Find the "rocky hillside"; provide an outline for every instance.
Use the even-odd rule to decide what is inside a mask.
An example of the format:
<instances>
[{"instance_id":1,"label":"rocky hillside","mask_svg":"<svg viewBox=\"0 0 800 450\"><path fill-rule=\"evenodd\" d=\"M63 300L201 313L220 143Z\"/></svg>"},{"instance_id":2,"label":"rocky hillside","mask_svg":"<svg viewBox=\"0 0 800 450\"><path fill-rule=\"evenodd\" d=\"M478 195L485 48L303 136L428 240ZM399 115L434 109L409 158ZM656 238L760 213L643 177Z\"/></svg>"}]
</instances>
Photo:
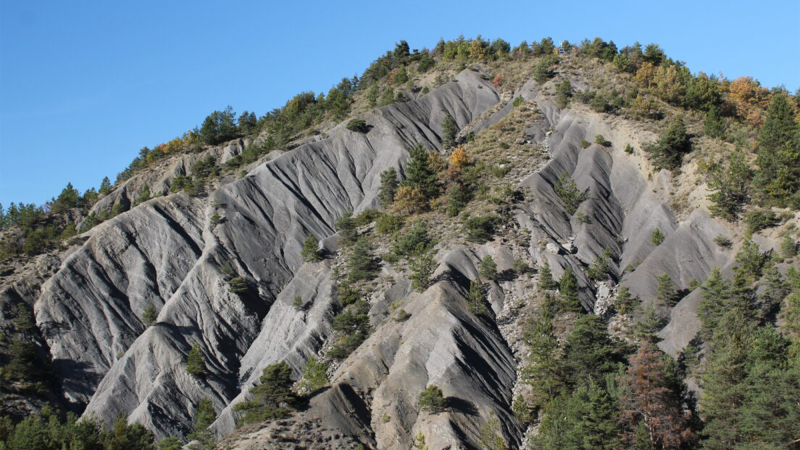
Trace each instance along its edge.
<instances>
[{"instance_id":1,"label":"rocky hillside","mask_svg":"<svg viewBox=\"0 0 800 450\"><path fill-rule=\"evenodd\" d=\"M626 369L650 343L680 362L681 380L690 386L677 401L684 411L697 411L691 399L702 394L702 380L714 348L697 313L707 290L699 288L718 267L727 277L740 272L745 250L771 256L779 279L798 261L784 241L796 238L798 217L791 209L774 207L769 228L722 218L707 197L719 189L705 173L735 146L705 133L702 112L682 108L638 87L633 77L576 50L558 55L462 62L438 56L433 70L417 71L408 63L408 84L376 80L374 85L404 93L400 100L372 109L367 87L352 96L349 116L320 123L315 132L296 135L283 147L209 179L203 192L173 192L172 186L210 155L219 167L272 136L268 131L164 157L116 185L87 211L98 216L120 204L130 208L42 255L9 260L0 280L3 324L9 336L25 335L51 370L36 396L19 390L5 395L6 412L21 416L48 403L110 425L120 416L143 425L160 440L170 437L231 449L300 448L547 448L548 415L556 401L541 396L536 324L552 305L551 330L560 361L568 361L573 337L590 315L599 318L605 338L614 343L615 388L624 391ZM681 113L694 147L679 157L679 168L664 167L650 150ZM266 373L280 363L287 363L296 392L267 410L258 409L258 388L271 382ZM752 311L762 311L758 324L790 329L794 318L779 311L789 288L771 309L763 305L764 282L753 279ZM661 437L655 424L648 433L656 448L690 447L705 438L696 418L681 422L683 441ZM653 103L650 117L613 106L615 95ZM627 423L622 412L611 435L627 444L639 418ZM21 332L18 303L32 308L35 325ZM441 408L422 401L420 394L433 386L441 390ZM322 365L323 381L309 384L309 359ZM209 401L214 413L198 430L198 411ZM386 199L389 168L403 184ZM429 183L416 184L422 160L430 171ZM610 93L601 108L594 106L600 91ZM144 188L157 196L137 202ZM766 258L756 270L769 269Z\"/></svg>"}]
</instances>

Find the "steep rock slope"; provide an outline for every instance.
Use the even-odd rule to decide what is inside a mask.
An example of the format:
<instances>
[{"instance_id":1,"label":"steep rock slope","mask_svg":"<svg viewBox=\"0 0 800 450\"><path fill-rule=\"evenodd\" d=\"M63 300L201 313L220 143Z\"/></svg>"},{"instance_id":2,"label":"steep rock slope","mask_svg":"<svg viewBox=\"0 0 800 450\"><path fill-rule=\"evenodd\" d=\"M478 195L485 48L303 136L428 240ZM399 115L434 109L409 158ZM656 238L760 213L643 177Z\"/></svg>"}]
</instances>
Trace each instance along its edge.
<instances>
[{"instance_id":1,"label":"steep rock slope","mask_svg":"<svg viewBox=\"0 0 800 450\"><path fill-rule=\"evenodd\" d=\"M323 237L333 233L332 222L346 209L358 210L374 205L379 173L389 167L400 167L407 156L406 150L417 141L435 149L439 144L439 126L445 112L464 125L500 100L491 86L474 72L464 71L457 80L418 100L384 108L366 114L364 118L373 127L368 134L353 133L341 127L331 130L329 139L306 144L255 169L245 178L221 187L206 203L179 195L155 199L98 227L81 249L64 261L59 271L47 282L36 305L36 318L50 346L65 395L78 407L87 405L85 414L111 421L121 413L130 413L129 420L141 421L161 436L186 433L191 427L191 412L202 397L209 397L220 409L238 393L239 362L258 335L260 325L276 295L300 265L299 248L308 233ZM209 372L203 381L189 376L182 367L187 353L194 341L200 342ZM222 266L250 279L250 290L241 296L228 292ZM157 326L146 329L139 318L147 304L160 309ZM215 208L226 218L224 223L214 228L208 219ZM264 324L275 323L271 317Z\"/></svg>"}]
</instances>

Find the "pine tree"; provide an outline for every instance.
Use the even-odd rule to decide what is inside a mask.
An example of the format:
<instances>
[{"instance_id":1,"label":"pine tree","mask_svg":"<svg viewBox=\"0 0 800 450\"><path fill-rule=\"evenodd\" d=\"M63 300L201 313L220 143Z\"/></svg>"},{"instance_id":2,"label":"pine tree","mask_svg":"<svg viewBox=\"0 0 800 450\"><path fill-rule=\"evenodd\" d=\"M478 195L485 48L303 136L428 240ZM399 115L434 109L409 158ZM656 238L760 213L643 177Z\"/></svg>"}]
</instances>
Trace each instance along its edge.
<instances>
[{"instance_id":1,"label":"pine tree","mask_svg":"<svg viewBox=\"0 0 800 450\"><path fill-rule=\"evenodd\" d=\"M620 379L622 395L620 401L621 411L620 422L624 427L623 439L628 445L639 444L638 428L643 423L652 444L656 448L679 448L693 440L693 434L683 413L683 400L682 384L677 374L676 363L651 343L644 343L636 354L630 357L627 374Z\"/></svg>"},{"instance_id":2,"label":"pine tree","mask_svg":"<svg viewBox=\"0 0 800 450\"><path fill-rule=\"evenodd\" d=\"M371 244L367 238L363 237L356 241L348 258L349 278L350 282L362 280L370 280L374 278L379 268L372 253Z\"/></svg>"},{"instance_id":3,"label":"pine tree","mask_svg":"<svg viewBox=\"0 0 800 450\"><path fill-rule=\"evenodd\" d=\"M571 268L567 268L563 274L559 281L559 291L562 299L563 309L567 311L579 311L582 309L579 301L579 287L577 278Z\"/></svg>"},{"instance_id":4,"label":"pine tree","mask_svg":"<svg viewBox=\"0 0 800 450\"><path fill-rule=\"evenodd\" d=\"M343 243L350 244L354 242L356 238L356 225L352 215L352 211L347 209L335 223L335 227Z\"/></svg>"},{"instance_id":5,"label":"pine tree","mask_svg":"<svg viewBox=\"0 0 800 450\"><path fill-rule=\"evenodd\" d=\"M417 291L422 292L430 286L432 282L432 277L437 265L430 252L425 252L425 253L415 257L409 262L409 267L413 273L409 278L412 282L412 287Z\"/></svg>"},{"instance_id":6,"label":"pine tree","mask_svg":"<svg viewBox=\"0 0 800 450\"><path fill-rule=\"evenodd\" d=\"M148 327L155 323L157 319L157 314L153 305L148 305L143 312L142 317L142 322Z\"/></svg>"},{"instance_id":7,"label":"pine tree","mask_svg":"<svg viewBox=\"0 0 800 450\"><path fill-rule=\"evenodd\" d=\"M452 147L456 144L455 140L458 130L458 126L456 122L451 115L445 112L445 116L442 122L441 128L442 144L443 148L447 149Z\"/></svg>"},{"instance_id":8,"label":"pine tree","mask_svg":"<svg viewBox=\"0 0 800 450\"><path fill-rule=\"evenodd\" d=\"M678 114L670 123L665 131L657 142L646 147L656 169L666 169L672 171L679 169L681 165L683 155L690 152L692 148L691 141L686 129L683 118Z\"/></svg>"},{"instance_id":9,"label":"pine tree","mask_svg":"<svg viewBox=\"0 0 800 450\"><path fill-rule=\"evenodd\" d=\"M253 399L249 401L237 404L234 408L235 411L244 411L239 423L253 423L284 418L290 413L286 406L296 405L297 397L291 389L293 383L291 378L292 370L286 362L281 362L265 367L259 380L259 384L250 389Z\"/></svg>"},{"instance_id":10,"label":"pine tree","mask_svg":"<svg viewBox=\"0 0 800 450\"><path fill-rule=\"evenodd\" d=\"M490 416L486 423L482 427L480 431L479 440L483 448L489 450L506 450L505 442L500 432L500 423L493 411L490 411Z\"/></svg>"},{"instance_id":11,"label":"pine tree","mask_svg":"<svg viewBox=\"0 0 800 450\"><path fill-rule=\"evenodd\" d=\"M481 260L478 271L481 278L488 280L496 280L498 276L497 266L493 259L491 255L487 255Z\"/></svg>"},{"instance_id":12,"label":"pine tree","mask_svg":"<svg viewBox=\"0 0 800 450\"><path fill-rule=\"evenodd\" d=\"M421 144L416 144L410 151L410 159L406 171L406 179L401 185L417 189L428 199L432 199L437 195L439 190L436 171L431 167L430 155Z\"/></svg>"},{"instance_id":13,"label":"pine tree","mask_svg":"<svg viewBox=\"0 0 800 450\"><path fill-rule=\"evenodd\" d=\"M35 328L35 322L33 314L27 304L23 303L17 303L17 314L13 321L14 328L19 331L25 333L29 332Z\"/></svg>"},{"instance_id":14,"label":"pine tree","mask_svg":"<svg viewBox=\"0 0 800 450\"><path fill-rule=\"evenodd\" d=\"M701 336L706 340L711 337L717 325L718 320L724 313L730 305L730 282L722 276L719 268L715 267L710 274L702 288L702 292L698 308L698 316L701 321Z\"/></svg>"},{"instance_id":15,"label":"pine tree","mask_svg":"<svg viewBox=\"0 0 800 450\"><path fill-rule=\"evenodd\" d=\"M304 261L309 262L313 262L320 261L322 257L319 250L319 242L313 235L309 234L305 240L303 244L303 248L301 254Z\"/></svg>"},{"instance_id":16,"label":"pine tree","mask_svg":"<svg viewBox=\"0 0 800 450\"><path fill-rule=\"evenodd\" d=\"M578 188L575 182L568 172L564 171L561 174L553 187L554 191L562 201L568 214L571 216L575 213L582 202L588 198L588 189L582 193Z\"/></svg>"},{"instance_id":17,"label":"pine tree","mask_svg":"<svg viewBox=\"0 0 800 450\"><path fill-rule=\"evenodd\" d=\"M607 330L606 325L597 315L587 314L578 318L573 329L567 337L564 346L563 362L564 366L564 376L570 384L588 382L592 379L600 383L605 374L613 372L617 369L617 355Z\"/></svg>"},{"instance_id":18,"label":"pine tree","mask_svg":"<svg viewBox=\"0 0 800 450\"><path fill-rule=\"evenodd\" d=\"M394 201L399 184L397 172L394 167L381 172L380 179L381 184L380 186L378 196L382 207L387 208L391 207Z\"/></svg>"},{"instance_id":19,"label":"pine tree","mask_svg":"<svg viewBox=\"0 0 800 450\"><path fill-rule=\"evenodd\" d=\"M418 402L421 410L434 414L438 414L445 411L447 403L442 391L438 386L432 384L419 394Z\"/></svg>"},{"instance_id":20,"label":"pine tree","mask_svg":"<svg viewBox=\"0 0 800 450\"><path fill-rule=\"evenodd\" d=\"M571 84L567 78L564 78L561 82L556 85L556 103L558 107L563 109L567 107L572 96L573 92Z\"/></svg>"},{"instance_id":21,"label":"pine tree","mask_svg":"<svg viewBox=\"0 0 800 450\"><path fill-rule=\"evenodd\" d=\"M704 122L704 127L707 135L712 138L722 138L725 133L725 126L719 110L716 106L711 106L708 110Z\"/></svg>"},{"instance_id":22,"label":"pine tree","mask_svg":"<svg viewBox=\"0 0 800 450\"><path fill-rule=\"evenodd\" d=\"M200 400L194 411L194 431L186 437L190 440L197 440L205 447L211 447L214 442L214 438L213 434L209 428L217 418L216 412L212 402L207 397Z\"/></svg>"},{"instance_id":23,"label":"pine tree","mask_svg":"<svg viewBox=\"0 0 800 450\"><path fill-rule=\"evenodd\" d=\"M660 342L661 338L657 336L657 332L665 325L663 319L659 316L652 303L648 303L643 309L641 316L636 323L635 335L639 341L654 343Z\"/></svg>"},{"instance_id":24,"label":"pine tree","mask_svg":"<svg viewBox=\"0 0 800 450\"><path fill-rule=\"evenodd\" d=\"M541 289L546 290L553 290L558 289L558 283L554 280L549 263L546 259L540 271L540 278L539 285Z\"/></svg>"},{"instance_id":25,"label":"pine tree","mask_svg":"<svg viewBox=\"0 0 800 450\"><path fill-rule=\"evenodd\" d=\"M617 311L621 314L625 315L633 313L640 302L638 298L631 295L630 291L627 286L621 285L618 292L615 302L615 307Z\"/></svg>"},{"instance_id":26,"label":"pine tree","mask_svg":"<svg viewBox=\"0 0 800 450\"><path fill-rule=\"evenodd\" d=\"M468 308L474 315L484 315L488 313L486 305L486 297L484 292L482 283L478 280L471 280L468 297Z\"/></svg>"},{"instance_id":27,"label":"pine tree","mask_svg":"<svg viewBox=\"0 0 800 450\"><path fill-rule=\"evenodd\" d=\"M737 219L743 206L749 201L752 172L741 149L737 148L731 156L729 164L725 167L718 165L712 168L709 173L709 188L714 191L708 197L714 204L709 208L713 215L730 220Z\"/></svg>"},{"instance_id":28,"label":"pine tree","mask_svg":"<svg viewBox=\"0 0 800 450\"><path fill-rule=\"evenodd\" d=\"M785 205L790 197L800 190L800 134L795 112L786 95L778 94L773 96L767 112L767 116L758 136L758 148L756 162L758 169L755 176L754 183L759 190L763 199L768 202L780 206Z\"/></svg>"},{"instance_id":29,"label":"pine tree","mask_svg":"<svg viewBox=\"0 0 800 450\"><path fill-rule=\"evenodd\" d=\"M199 378L205 376L207 372L207 368L205 362L199 343L195 341L187 357L187 362L186 371L192 375Z\"/></svg>"},{"instance_id":30,"label":"pine tree","mask_svg":"<svg viewBox=\"0 0 800 450\"><path fill-rule=\"evenodd\" d=\"M660 231L661 230L657 228L652 232L651 237L651 241L654 246L657 246L664 242L665 237L664 234Z\"/></svg>"},{"instance_id":31,"label":"pine tree","mask_svg":"<svg viewBox=\"0 0 800 450\"><path fill-rule=\"evenodd\" d=\"M101 194L106 195L111 192L111 186L112 188L110 181L108 177L104 177L102 181L98 192Z\"/></svg>"},{"instance_id":32,"label":"pine tree","mask_svg":"<svg viewBox=\"0 0 800 450\"><path fill-rule=\"evenodd\" d=\"M657 291L656 298L665 305L670 307L674 305L678 299L678 294L669 274L666 273L656 277L657 285Z\"/></svg>"}]
</instances>

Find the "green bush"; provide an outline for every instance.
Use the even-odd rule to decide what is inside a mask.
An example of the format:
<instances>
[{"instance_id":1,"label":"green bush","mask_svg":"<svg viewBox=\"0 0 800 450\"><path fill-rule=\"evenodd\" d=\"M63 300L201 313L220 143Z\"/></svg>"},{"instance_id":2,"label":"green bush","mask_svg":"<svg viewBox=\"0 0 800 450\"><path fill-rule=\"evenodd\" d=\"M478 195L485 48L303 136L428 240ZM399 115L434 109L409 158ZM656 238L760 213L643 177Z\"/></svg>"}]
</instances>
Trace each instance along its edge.
<instances>
[{"instance_id":1,"label":"green bush","mask_svg":"<svg viewBox=\"0 0 800 450\"><path fill-rule=\"evenodd\" d=\"M746 225L749 233L756 233L764 229L776 226L781 222L773 211L767 210L756 210L745 213L744 222Z\"/></svg>"},{"instance_id":2,"label":"green bush","mask_svg":"<svg viewBox=\"0 0 800 450\"><path fill-rule=\"evenodd\" d=\"M432 238L428 234L428 225L423 221L418 221L411 226L406 233L398 238L393 247L393 253L399 257L409 257L423 254L432 248L433 244Z\"/></svg>"},{"instance_id":3,"label":"green bush","mask_svg":"<svg viewBox=\"0 0 800 450\"><path fill-rule=\"evenodd\" d=\"M305 240L303 244L303 248L301 254L304 261L309 262L315 262L321 260L322 258L321 252L319 250L319 242L313 235L309 234Z\"/></svg>"},{"instance_id":4,"label":"green bush","mask_svg":"<svg viewBox=\"0 0 800 450\"><path fill-rule=\"evenodd\" d=\"M367 133L369 129L365 121L360 119L354 119L350 120L346 126L347 129L354 132Z\"/></svg>"},{"instance_id":5,"label":"green bush","mask_svg":"<svg viewBox=\"0 0 800 450\"><path fill-rule=\"evenodd\" d=\"M351 252L348 257L349 279L351 282L374 279L380 269L372 253L372 246L370 242L367 238L363 237L357 240L353 247Z\"/></svg>"},{"instance_id":6,"label":"green bush","mask_svg":"<svg viewBox=\"0 0 800 450\"><path fill-rule=\"evenodd\" d=\"M400 216L389 214L384 214L379 217L376 221L376 232L383 234L393 234L401 230L404 224L404 219Z\"/></svg>"},{"instance_id":7,"label":"green bush","mask_svg":"<svg viewBox=\"0 0 800 450\"><path fill-rule=\"evenodd\" d=\"M513 100L513 107L515 108L520 106L523 105L525 101L523 97L519 96Z\"/></svg>"},{"instance_id":8,"label":"green bush","mask_svg":"<svg viewBox=\"0 0 800 450\"><path fill-rule=\"evenodd\" d=\"M471 216L466 218L463 223L463 229L467 241L478 243L484 243L493 238L497 226L500 222L500 218L494 214L488 214L484 216Z\"/></svg>"},{"instance_id":9,"label":"green bush","mask_svg":"<svg viewBox=\"0 0 800 450\"><path fill-rule=\"evenodd\" d=\"M576 212L581 203L587 199L589 195L588 189L582 192L578 189L576 183L568 173L563 171L554 186L554 191L562 201L568 214L571 216Z\"/></svg>"},{"instance_id":10,"label":"green bush","mask_svg":"<svg viewBox=\"0 0 800 450\"><path fill-rule=\"evenodd\" d=\"M447 406L447 402L441 389L435 385L431 385L419 394L419 406L424 411L433 414L438 414L444 412Z\"/></svg>"},{"instance_id":11,"label":"green bush","mask_svg":"<svg viewBox=\"0 0 800 450\"><path fill-rule=\"evenodd\" d=\"M489 280L496 280L498 277L497 266L491 255L486 255L481 261L478 268L479 275L484 279Z\"/></svg>"},{"instance_id":12,"label":"green bush","mask_svg":"<svg viewBox=\"0 0 800 450\"><path fill-rule=\"evenodd\" d=\"M665 235L659 230L661 229L656 228L651 234L651 241L654 246L659 246L665 239Z\"/></svg>"},{"instance_id":13,"label":"green bush","mask_svg":"<svg viewBox=\"0 0 800 450\"><path fill-rule=\"evenodd\" d=\"M409 277L412 282L412 287L417 291L422 292L430 286L432 282L432 277L437 265L429 251L412 259L409 263L409 267L412 273Z\"/></svg>"},{"instance_id":14,"label":"green bush","mask_svg":"<svg viewBox=\"0 0 800 450\"><path fill-rule=\"evenodd\" d=\"M683 155L690 152L692 148L690 137L688 134L682 117L678 114L670 123L665 131L657 142L651 144L646 147L655 168L675 171L681 167Z\"/></svg>"},{"instance_id":15,"label":"green bush","mask_svg":"<svg viewBox=\"0 0 800 450\"><path fill-rule=\"evenodd\" d=\"M291 379L292 370L285 361L265 367L259 380L259 384L250 389L253 399L249 401L240 403L234 407L234 411L243 413L237 425L255 423L284 418L290 413L288 407L294 406L298 399L291 388L293 383Z\"/></svg>"},{"instance_id":16,"label":"green bush","mask_svg":"<svg viewBox=\"0 0 800 450\"><path fill-rule=\"evenodd\" d=\"M595 136L595 143L600 145L604 147L608 147L611 146L611 142L606 140L603 135L599 134Z\"/></svg>"},{"instance_id":17,"label":"green bush","mask_svg":"<svg viewBox=\"0 0 800 450\"><path fill-rule=\"evenodd\" d=\"M582 139L579 144L579 145L581 149L585 149L589 147L591 144L591 143L584 139Z\"/></svg>"},{"instance_id":18,"label":"green bush","mask_svg":"<svg viewBox=\"0 0 800 450\"><path fill-rule=\"evenodd\" d=\"M203 355L199 343L195 341L187 356L187 360L186 371L190 374L196 377L202 377L206 375L207 369Z\"/></svg>"}]
</instances>

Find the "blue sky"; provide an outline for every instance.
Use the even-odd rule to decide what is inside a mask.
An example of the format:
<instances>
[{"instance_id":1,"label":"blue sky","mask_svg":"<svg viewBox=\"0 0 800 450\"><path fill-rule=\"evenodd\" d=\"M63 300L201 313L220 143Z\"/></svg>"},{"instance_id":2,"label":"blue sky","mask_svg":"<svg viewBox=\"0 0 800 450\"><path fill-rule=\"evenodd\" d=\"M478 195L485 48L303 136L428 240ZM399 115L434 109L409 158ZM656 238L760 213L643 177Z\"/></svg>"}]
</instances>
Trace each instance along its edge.
<instances>
[{"instance_id":1,"label":"blue sky","mask_svg":"<svg viewBox=\"0 0 800 450\"><path fill-rule=\"evenodd\" d=\"M231 105L237 113L247 109L260 115L279 106L299 91L326 91L343 77L359 74L375 59L403 38L414 48L433 47L441 36L450 40L463 33L466 37L503 38L513 45L550 36L557 41L601 37L623 46L637 41L658 43L674 59L685 61L692 71L719 72L730 78L751 74L767 87L784 85L793 93L800 83L800 1L690 1L652 2L630 1L545 1L437 2L423 1L371 2L164 1L34 1L0 0L0 203L21 202L41 203L58 194L69 181L82 191L99 184L104 175L113 180L142 147L160 144L198 125L209 112Z\"/></svg>"}]
</instances>

